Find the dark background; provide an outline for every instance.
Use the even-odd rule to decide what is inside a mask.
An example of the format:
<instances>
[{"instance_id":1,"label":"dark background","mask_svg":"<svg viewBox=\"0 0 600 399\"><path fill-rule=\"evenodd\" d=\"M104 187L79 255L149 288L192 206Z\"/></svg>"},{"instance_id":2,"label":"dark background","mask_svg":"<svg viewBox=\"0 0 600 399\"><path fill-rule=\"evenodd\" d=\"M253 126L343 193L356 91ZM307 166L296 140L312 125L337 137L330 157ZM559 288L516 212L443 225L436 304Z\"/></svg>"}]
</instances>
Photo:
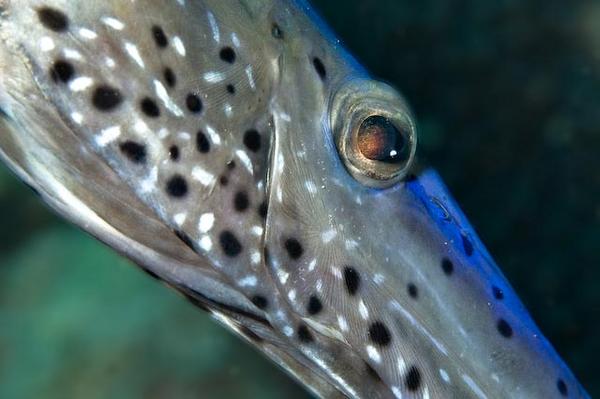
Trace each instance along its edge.
<instances>
[{"instance_id":1,"label":"dark background","mask_svg":"<svg viewBox=\"0 0 600 399\"><path fill-rule=\"evenodd\" d=\"M600 394L596 363L600 350L600 37L600 1L496 1L319 0L312 2L351 51L374 75L400 88L412 105L420 124L420 160L438 170L541 328L593 397ZM169 290L144 275L102 245L54 216L4 168L0 169L0 397L7 398L223 398L227 397L306 398L306 394L273 366Z\"/></svg>"}]
</instances>

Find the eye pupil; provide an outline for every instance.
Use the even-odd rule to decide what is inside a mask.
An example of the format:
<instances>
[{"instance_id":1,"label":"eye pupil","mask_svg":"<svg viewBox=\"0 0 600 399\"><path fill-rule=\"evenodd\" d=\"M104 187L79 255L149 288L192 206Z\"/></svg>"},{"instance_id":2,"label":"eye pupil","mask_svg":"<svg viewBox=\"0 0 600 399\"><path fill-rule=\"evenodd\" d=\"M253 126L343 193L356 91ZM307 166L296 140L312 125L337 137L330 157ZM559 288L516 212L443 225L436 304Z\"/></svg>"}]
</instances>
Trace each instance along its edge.
<instances>
[{"instance_id":1,"label":"eye pupil","mask_svg":"<svg viewBox=\"0 0 600 399\"><path fill-rule=\"evenodd\" d=\"M360 126L357 137L357 143L358 149L362 155L368 159L388 163L397 163L404 162L409 155L407 148L405 136L388 118L376 115L377 116L371 116L365 119Z\"/></svg>"}]
</instances>

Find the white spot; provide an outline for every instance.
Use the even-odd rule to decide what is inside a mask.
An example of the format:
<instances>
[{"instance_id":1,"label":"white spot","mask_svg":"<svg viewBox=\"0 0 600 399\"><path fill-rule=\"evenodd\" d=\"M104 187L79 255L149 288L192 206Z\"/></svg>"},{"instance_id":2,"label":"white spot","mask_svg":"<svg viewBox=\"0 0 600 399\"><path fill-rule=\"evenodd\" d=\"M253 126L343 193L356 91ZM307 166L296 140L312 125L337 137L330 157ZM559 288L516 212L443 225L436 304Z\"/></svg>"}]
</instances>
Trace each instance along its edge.
<instances>
[{"instance_id":1,"label":"white spot","mask_svg":"<svg viewBox=\"0 0 600 399\"><path fill-rule=\"evenodd\" d=\"M134 129L137 133L142 134L146 134L150 132L150 130L147 125L142 119L138 118L137 118L135 123L134 124Z\"/></svg>"},{"instance_id":2,"label":"white spot","mask_svg":"<svg viewBox=\"0 0 600 399\"><path fill-rule=\"evenodd\" d=\"M220 145L221 144L221 140L219 135L216 132L211 126L207 125L206 128L206 130L212 142L216 145Z\"/></svg>"},{"instance_id":3,"label":"white spot","mask_svg":"<svg viewBox=\"0 0 600 399\"><path fill-rule=\"evenodd\" d=\"M317 188L314 182L310 181L306 181L305 184L305 186L308 192L312 194L314 194L317 192Z\"/></svg>"},{"instance_id":4,"label":"white spot","mask_svg":"<svg viewBox=\"0 0 600 399\"><path fill-rule=\"evenodd\" d=\"M71 118L75 123L80 124L83 122L83 116L81 113L77 112L72 112L71 114Z\"/></svg>"},{"instance_id":5,"label":"white spot","mask_svg":"<svg viewBox=\"0 0 600 399\"><path fill-rule=\"evenodd\" d=\"M79 77L70 82L69 87L72 91L77 92L82 91L90 87L93 83L93 79L89 77Z\"/></svg>"},{"instance_id":6,"label":"white spot","mask_svg":"<svg viewBox=\"0 0 600 399\"><path fill-rule=\"evenodd\" d=\"M283 329L284 334L289 337L291 337L292 336L294 332L292 327L288 326L285 326Z\"/></svg>"},{"instance_id":7,"label":"white spot","mask_svg":"<svg viewBox=\"0 0 600 399\"><path fill-rule=\"evenodd\" d=\"M450 378L446 371L443 369L439 369L439 373L441 377L446 383L450 383Z\"/></svg>"},{"instance_id":8,"label":"white spot","mask_svg":"<svg viewBox=\"0 0 600 399\"><path fill-rule=\"evenodd\" d=\"M185 57L186 55L186 50L184 45L180 37L178 36L174 36L172 40L173 46L174 44L175 49L180 56Z\"/></svg>"},{"instance_id":9,"label":"white spot","mask_svg":"<svg viewBox=\"0 0 600 399\"><path fill-rule=\"evenodd\" d=\"M477 384L472 380L470 376L469 376L463 373L462 378L465 382L477 396L481 399L487 399L487 397L485 394Z\"/></svg>"},{"instance_id":10,"label":"white spot","mask_svg":"<svg viewBox=\"0 0 600 399\"><path fill-rule=\"evenodd\" d=\"M392 386L391 389L393 393L396 398L397 399L401 399L403 398L401 390L396 386Z\"/></svg>"},{"instance_id":11,"label":"white spot","mask_svg":"<svg viewBox=\"0 0 600 399\"><path fill-rule=\"evenodd\" d=\"M108 128L101 130L100 134L96 136L96 145L103 147L115 140L121 135L121 130L120 126L113 126Z\"/></svg>"},{"instance_id":12,"label":"white spot","mask_svg":"<svg viewBox=\"0 0 600 399\"><path fill-rule=\"evenodd\" d=\"M202 184L206 186L207 186L211 185L214 181L215 180L215 176L209 172L208 172L199 166L195 166L192 170L191 174L194 179L198 181Z\"/></svg>"},{"instance_id":13,"label":"white spot","mask_svg":"<svg viewBox=\"0 0 600 399\"><path fill-rule=\"evenodd\" d=\"M284 121L289 122L291 121L291 118L287 113L283 112L279 112L279 114L280 118Z\"/></svg>"},{"instance_id":14,"label":"white spot","mask_svg":"<svg viewBox=\"0 0 600 399\"><path fill-rule=\"evenodd\" d=\"M238 281L238 285L242 287L251 286L256 286L257 282L257 280L256 276L252 275L248 275L250 276L247 276Z\"/></svg>"},{"instance_id":15,"label":"white spot","mask_svg":"<svg viewBox=\"0 0 600 399\"><path fill-rule=\"evenodd\" d=\"M78 60L82 60L82 56L78 51L73 49L65 48L64 51L65 57L69 59Z\"/></svg>"},{"instance_id":16,"label":"white spot","mask_svg":"<svg viewBox=\"0 0 600 399\"><path fill-rule=\"evenodd\" d=\"M260 253L258 251L254 251L251 255L251 263L255 265L259 264L261 259Z\"/></svg>"},{"instance_id":17,"label":"white spot","mask_svg":"<svg viewBox=\"0 0 600 399\"><path fill-rule=\"evenodd\" d=\"M116 66L116 63L113 58L109 57L107 57L106 56L105 61L106 66L112 69L113 68Z\"/></svg>"},{"instance_id":18,"label":"white spot","mask_svg":"<svg viewBox=\"0 0 600 399\"><path fill-rule=\"evenodd\" d=\"M252 163L246 152L242 150L237 150L235 153L242 163L246 168L250 174L253 174L253 168Z\"/></svg>"},{"instance_id":19,"label":"white spot","mask_svg":"<svg viewBox=\"0 0 600 399\"><path fill-rule=\"evenodd\" d=\"M369 313L367 308L363 300L360 300L359 305L359 312L364 320L367 320L369 316Z\"/></svg>"},{"instance_id":20,"label":"white spot","mask_svg":"<svg viewBox=\"0 0 600 399\"><path fill-rule=\"evenodd\" d=\"M158 169L155 165L151 170L147 177L140 182L140 188L143 193L146 193L151 191L156 187L156 183L158 178Z\"/></svg>"},{"instance_id":21,"label":"white spot","mask_svg":"<svg viewBox=\"0 0 600 399\"><path fill-rule=\"evenodd\" d=\"M341 272L339 268L334 266L331 269L332 276L333 274L337 279L341 279Z\"/></svg>"},{"instance_id":22,"label":"white spot","mask_svg":"<svg viewBox=\"0 0 600 399\"><path fill-rule=\"evenodd\" d=\"M429 390L427 386L426 385L425 390L423 395L423 399L430 399Z\"/></svg>"},{"instance_id":23,"label":"white spot","mask_svg":"<svg viewBox=\"0 0 600 399\"><path fill-rule=\"evenodd\" d=\"M179 117L183 116L183 112L172 100L163 84L159 81L155 79L154 82L155 91L157 95L161 100L167 109L176 116Z\"/></svg>"},{"instance_id":24,"label":"white spot","mask_svg":"<svg viewBox=\"0 0 600 399\"><path fill-rule=\"evenodd\" d=\"M278 277L281 283L284 284L286 283L289 276L289 273L288 273L281 269L280 268L277 272Z\"/></svg>"},{"instance_id":25,"label":"white spot","mask_svg":"<svg viewBox=\"0 0 600 399\"><path fill-rule=\"evenodd\" d=\"M228 103L227 103L225 104L224 105L224 111L225 115L230 119L233 114L233 110L232 106Z\"/></svg>"},{"instance_id":26,"label":"white spot","mask_svg":"<svg viewBox=\"0 0 600 399\"><path fill-rule=\"evenodd\" d=\"M231 40L235 47L239 48L240 46L240 42L238 37L236 33L234 32L232 32L231 35Z\"/></svg>"},{"instance_id":27,"label":"white spot","mask_svg":"<svg viewBox=\"0 0 600 399\"><path fill-rule=\"evenodd\" d=\"M213 213L205 213L200 216L199 221L198 228L201 233L206 233L211 230L214 224L215 218Z\"/></svg>"},{"instance_id":28,"label":"white spot","mask_svg":"<svg viewBox=\"0 0 600 399\"><path fill-rule=\"evenodd\" d=\"M190 133L186 132L179 132L177 135L179 139L183 141L187 141L191 140L191 136Z\"/></svg>"},{"instance_id":29,"label":"white spot","mask_svg":"<svg viewBox=\"0 0 600 399\"><path fill-rule=\"evenodd\" d=\"M55 47L54 41L49 37L42 37L40 40L40 48L43 52L47 52L53 50Z\"/></svg>"},{"instance_id":30,"label":"white spot","mask_svg":"<svg viewBox=\"0 0 600 399\"><path fill-rule=\"evenodd\" d=\"M322 291L322 284L323 284L321 279L318 279L316 283L315 287L317 291L317 292L321 293Z\"/></svg>"},{"instance_id":31,"label":"white spot","mask_svg":"<svg viewBox=\"0 0 600 399\"><path fill-rule=\"evenodd\" d=\"M276 192L277 201L281 203L283 202L282 193L282 187L277 185Z\"/></svg>"},{"instance_id":32,"label":"white spot","mask_svg":"<svg viewBox=\"0 0 600 399\"><path fill-rule=\"evenodd\" d=\"M166 139L169 135L170 134L169 130L163 127L158 132L158 138L162 140Z\"/></svg>"},{"instance_id":33,"label":"white spot","mask_svg":"<svg viewBox=\"0 0 600 399\"><path fill-rule=\"evenodd\" d=\"M85 28L81 28L80 30L79 28L79 34L82 38L91 40L96 39L98 35L93 31L89 29Z\"/></svg>"},{"instance_id":34,"label":"white spot","mask_svg":"<svg viewBox=\"0 0 600 399\"><path fill-rule=\"evenodd\" d=\"M183 225L187 217L187 214L185 213L178 213L174 215L174 222L179 226Z\"/></svg>"},{"instance_id":35,"label":"white spot","mask_svg":"<svg viewBox=\"0 0 600 399\"><path fill-rule=\"evenodd\" d=\"M329 229L331 230L326 231L321 234L321 236L323 243L327 244L328 243L336 237L337 233L337 231L333 229Z\"/></svg>"},{"instance_id":36,"label":"white spot","mask_svg":"<svg viewBox=\"0 0 600 399\"><path fill-rule=\"evenodd\" d=\"M368 355L371 359L377 363L380 363L381 361L381 357L377 349L374 347L370 345L367 345L366 348Z\"/></svg>"},{"instance_id":37,"label":"white spot","mask_svg":"<svg viewBox=\"0 0 600 399\"><path fill-rule=\"evenodd\" d=\"M296 293L295 289L293 289L288 292L288 297L291 302L294 302L296 298Z\"/></svg>"},{"instance_id":38,"label":"white spot","mask_svg":"<svg viewBox=\"0 0 600 399\"><path fill-rule=\"evenodd\" d=\"M263 231L264 231L262 227L257 225L258 226L253 226L252 229L251 228L253 234L260 237L261 235L262 237Z\"/></svg>"},{"instance_id":39,"label":"white spot","mask_svg":"<svg viewBox=\"0 0 600 399\"><path fill-rule=\"evenodd\" d=\"M337 318L339 327L343 332L347 332L348 330L348 325L346 320L342 315L338 315Z\"/></svg>"},{"instance_id":40,"label":"white spot","mask_svg":"<svg viewBox=\"0 0 600 399\"><path fill-rule=\"evenodd\" d=\"M212 242L211 238L207 235L203 235L200 240L199 243L199 247L207 252L209 252L212 248Z\"/></svg>"},{"instance_id":41,"label":"white spot","mask_svg":"<svg viewBox=\"0 0 600 399\"><path fill-rule=\"evenodd\" d=\"M210 27L212 32L213 38L215 42L219 42L220 40L220 34L218 25L214 16L211 12L207 12L207 15Z\"/></svg>"},{"instance_id":42,"label":"white spot","mask_svg":"<svg viewBox=\"0 0 600 399\"><path fill-rule=\"evenodd\" d=\"M499 377L496 373L492 373L491 376L492 379L497 383L501 382Z\"/></svg>"},{"instance_id":43,"label":"white spot","mask_svg":"<svg viewBox=\"0 0 600 399\"><path fill-rule=\"evenodd\" d=\"M224 80L225 79L225 75L221 72L209 71L210 72L206 72L203 76L204 80L209 83L218 83Z\"/></svg>"},{"instance_id":44,"label":"white spot","mask_svg":"<svg viewBox=\"0 0 600 399\"><path fill-rule=\"evenodd\" d=\"M378 273L374 275L373 280L376 284L381 284L385 281L385 277L382 274Z\"/></svg>"},{"instance_id":45,"label":"white spot","mask_svg":"<svg viewBox=\"0 0 600 399\"><path fill-rule=\"evenodd\" d=\"M354 240L346 240L345 243L345 247L347 250L351 250L357 247L358 245L358 243Z\"/></svg>"},{"instance_id":46,"label":"white spot","mask_svg":"<svg viewBox=\"0 0 600 399\"><path fill-rule=\"evenodd\" d=\"M402 357L399 357L397 363L397 367L400 374L405 374L407 370L407 368L406 363Z\"/></svg>"},{"instance_id":47,"label":"white spot","mask_svg":"<svg viewBox=\"0 0 600 399\"><path fill-rule=\"evenodd\" d=\"M125 25L120 21L119 20L112 17L102 17L101 20L104 24L116 30L121 30L123 29Z\"/></svg>"},{"instance_id":48,"label":"white spot","mask_svg":"<svg viewBox=\"0 0 600 399\"><path fill-rule=\"evenodd\" d=\"M249 65L245 68L245 70L248 80L250 86L254 91L256 88L255 81L253 75L252 67L253 66Z\"/></svg>"},{"instance_id":49,"label":"white spot","mask_svg":"<svg viewBox=\"0 0 600 399\"><path fill-rule=\"evenodd\" d=\"M308 271L311 272L314 270L317 263L316 259L312 259L310 263L309 262Z\"/></svg>"},{"instance_id":50,"label":"white spot","mask_svg":"<svg viewBox=\"0 0 600 399\"><path fill-rule=\"evenodd\" d=\"M140 67L143 69L145 68L145 65L143 60L136 45L133 45L135 44L126 41L124 46L126 51L129 55L138 65Z\"/></svg>"}]
</instances>

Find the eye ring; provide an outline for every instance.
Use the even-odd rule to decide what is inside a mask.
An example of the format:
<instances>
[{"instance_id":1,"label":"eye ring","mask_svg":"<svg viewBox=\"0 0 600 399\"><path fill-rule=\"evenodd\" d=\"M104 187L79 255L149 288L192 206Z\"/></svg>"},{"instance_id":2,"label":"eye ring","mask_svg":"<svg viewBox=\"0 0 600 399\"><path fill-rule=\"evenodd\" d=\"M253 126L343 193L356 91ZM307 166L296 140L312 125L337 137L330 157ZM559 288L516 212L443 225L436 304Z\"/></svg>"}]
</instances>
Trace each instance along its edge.
<instances>
[{"instance_id":1,"label":"eye ring","mask_svg":"<svg viewBox=\"0 0 600 399\"><path fill-rule=\"evenodd\" d=\"M417 139L415 125L405 102L395 90L382 83L366 80L359 80L348 83L337 93L332 106L332 127L340 156L351 175L361 183L370 187L381 188L389 187L399 182L408 172L414 160Z\"/></svg>"}]
</instances>

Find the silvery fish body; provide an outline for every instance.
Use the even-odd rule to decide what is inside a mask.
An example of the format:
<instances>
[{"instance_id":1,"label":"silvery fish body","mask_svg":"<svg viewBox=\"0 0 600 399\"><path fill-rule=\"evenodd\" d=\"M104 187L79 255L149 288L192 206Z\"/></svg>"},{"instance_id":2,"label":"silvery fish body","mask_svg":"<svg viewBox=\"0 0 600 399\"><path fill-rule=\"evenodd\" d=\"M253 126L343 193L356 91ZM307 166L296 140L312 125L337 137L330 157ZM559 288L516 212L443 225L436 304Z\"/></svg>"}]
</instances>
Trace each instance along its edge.
<instances>
[{"instance_id":1,"label":"silvery fish body","mask_svg":"<svg viewBox=\"0 0 600 399\"><path fill-rule=\"evenodd\" d=\"M275 361L317 396L367 398L587 398L586 393L537 328L434 171L414 168L416 134L414 121L402 97L385 84L376 81L350 57L303 1L236 0L103 1L75 0L0 0L0 147L4 161L54 209L182 293Z\"/></svg>"}]
</instances>

